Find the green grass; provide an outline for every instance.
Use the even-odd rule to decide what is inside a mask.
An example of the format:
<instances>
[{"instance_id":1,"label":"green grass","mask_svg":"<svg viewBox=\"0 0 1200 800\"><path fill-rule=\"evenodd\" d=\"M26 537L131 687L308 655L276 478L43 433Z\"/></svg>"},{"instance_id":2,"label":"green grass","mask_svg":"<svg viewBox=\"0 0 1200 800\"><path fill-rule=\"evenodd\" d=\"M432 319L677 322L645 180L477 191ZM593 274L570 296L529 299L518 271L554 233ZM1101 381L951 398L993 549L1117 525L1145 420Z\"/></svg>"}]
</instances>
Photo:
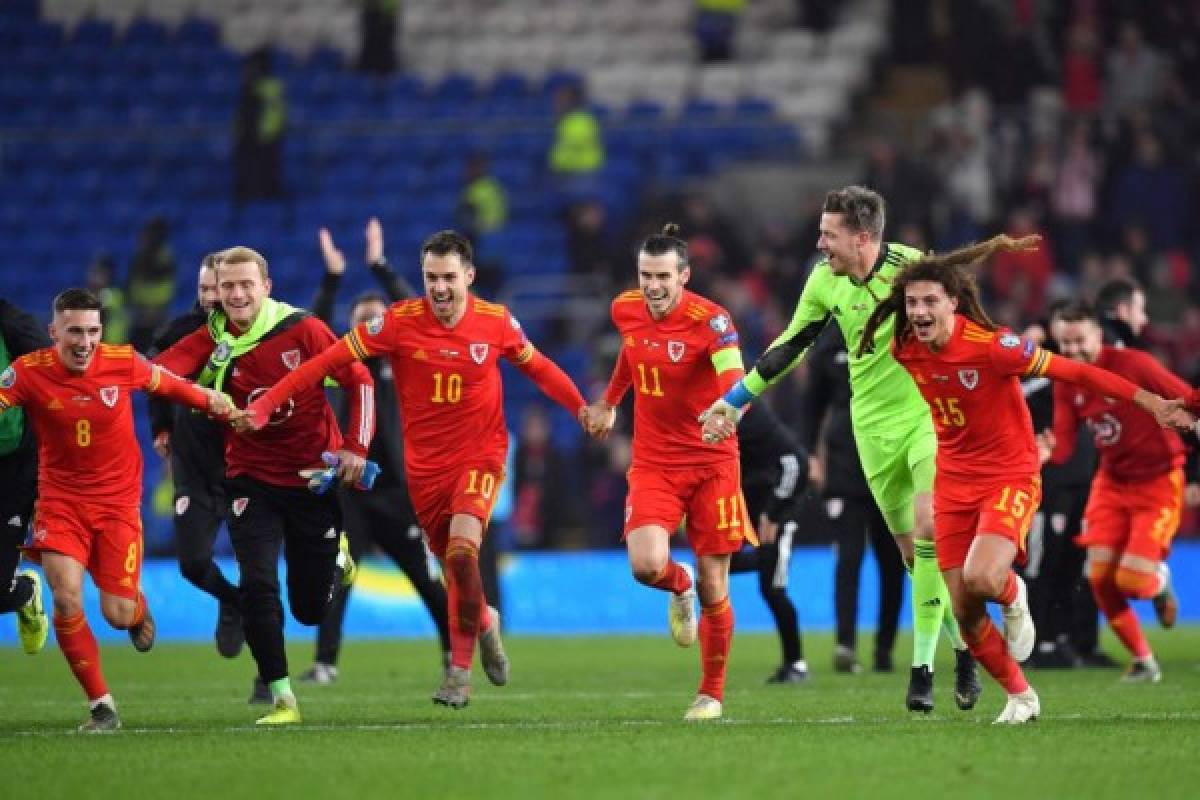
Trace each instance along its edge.
<instances>
[{"instance_id":1,"label":"green grass","mask_svg":"<svg viewBox=\"0 0 1200 800\"><path fill-rule=\"evenodd\" d=\"M298 687L305 725L288 730L255 730L256 710L245 703L253 668L247 654L232 662L219 659L210 645L163 645L147 656L115 644L103 647L104 664L126 728L116 736L84 737L69 734L85 713L79 691L54 646L37 658L0 648L0 794L7 798L190 797L616 798L804 797L1037 798L1200 797L1200 627L1151 634L1166 676L1159 686L1120 686L1115 671L1030 671L1042 698L1044 717L1034 725L1006 729L988 724L1004 704L1002 692L988 678L978 709L964 714L953 707L949 663L940 663L936 713L918 718L902 709L907 674L846 676L831 674L829 636L806 638L813 678L802 687L768 687L761 683L778 656L774 639L760 634L735 638L724 722L693 727L679 721L694 691L698 668L696 651L681 651L665 638L512 639L513 679L508 687L477 686L470 707L456 713L428 701L439 675L435 647L431 642L348 642L340 679L333 687ZM304 644L290 651L296 672L307 666L311 650Z\"/></svg>"}]
</instances>

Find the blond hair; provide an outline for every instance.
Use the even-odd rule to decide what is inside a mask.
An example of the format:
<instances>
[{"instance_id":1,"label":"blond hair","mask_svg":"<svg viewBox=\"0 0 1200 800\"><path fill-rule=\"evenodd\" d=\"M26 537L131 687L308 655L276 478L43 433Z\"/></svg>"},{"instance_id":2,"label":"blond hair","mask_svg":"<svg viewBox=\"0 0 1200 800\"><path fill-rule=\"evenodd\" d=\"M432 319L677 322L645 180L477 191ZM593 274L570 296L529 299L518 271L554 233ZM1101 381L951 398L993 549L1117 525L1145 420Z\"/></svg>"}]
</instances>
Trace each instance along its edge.
<instances>
[{"instance_id":1,"label":"blond hair","mask_svg":"<svg viewBox=\"0 0 1200 800\"><path fill-rule=\"evenodd\" d=\"M246 246L235 246L219 252L215 254L214 269L225 265L247 263L253 263L257 265L264 282L269 277L267 260L260 253Z\"/></svg>"}]
</instances>

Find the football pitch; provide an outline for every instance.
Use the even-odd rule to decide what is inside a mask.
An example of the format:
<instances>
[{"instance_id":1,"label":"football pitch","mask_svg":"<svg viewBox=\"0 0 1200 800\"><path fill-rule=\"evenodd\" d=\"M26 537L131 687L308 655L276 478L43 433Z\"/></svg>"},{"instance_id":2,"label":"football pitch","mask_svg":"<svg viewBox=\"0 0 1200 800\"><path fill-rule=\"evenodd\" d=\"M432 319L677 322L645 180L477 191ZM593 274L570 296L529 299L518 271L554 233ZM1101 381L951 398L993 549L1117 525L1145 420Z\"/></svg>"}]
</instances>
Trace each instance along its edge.
<instances>
[{"instance_id":1,"label":"football pitch","mask_svg":"<svg viewBox=\"0 0 1200 800\"><path fill-rule=\"evenodd\" d=\"M251 722L262 709L246 705L253 668L247 652L234 662L221 660L210 645L163 644L146 656L112 643L102 647L106 670L125 728L114 735L84 737L70 733L85 715L80 693L53 643L37 658L0 648L0 783L5 797L278 798L338 797L641 798L777 797L1066 798L1197 797L1200 783L1200 626L1150 634L1165 674L1159 685L1122 685L1115 670L1028 671L1042 698L1043 719L1014 729L989 724L1004 704L1002 692L986 677L979 707L965 714L954 707L949 652L939 661L935 713L919 717L902 709L907 669L891 674L836 675L830 671L830 635L806 636L806 653L814 673L805 686L764 686L778 653L775 638L758 634L735 637L724 721L690 726L679 720L697 684L698 656L663 637L513 638L506 643L514 666L510 686L477 685L469 708L457 712L430 704L440 673L434 644L426 641L350 641L344 649L341 678L332 687L297 686L305 724L284 730L256 730ZM312 648L303 642L289 648L295 673L307 667ZM909 642L902 638L895 653L906 655ZM1112 638L1104 639L1109 653L1119 652Z\"/></svg>"}]
</instances>

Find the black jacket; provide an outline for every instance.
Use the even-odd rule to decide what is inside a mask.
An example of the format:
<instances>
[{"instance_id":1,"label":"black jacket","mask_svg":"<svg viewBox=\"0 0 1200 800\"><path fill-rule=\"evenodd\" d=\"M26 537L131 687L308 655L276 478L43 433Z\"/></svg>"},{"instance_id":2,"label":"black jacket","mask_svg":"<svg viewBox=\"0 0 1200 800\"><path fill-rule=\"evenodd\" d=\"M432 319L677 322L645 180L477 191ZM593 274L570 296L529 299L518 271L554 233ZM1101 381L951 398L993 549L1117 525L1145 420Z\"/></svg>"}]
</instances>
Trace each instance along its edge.
<instances>
[{"instance_id":1,"label":"black jacket","mask_svg":"<svg viewBox=\"0 0 1200 800\"><path fill-rule=\"evenodd\" d=\"M772 522L781 522L801 496L807 484L808 474L808 455L791 430L787 428L766 403L760 401L749 408L738 423L738 435L742 486L748 503L755 507L753 513L764 512Z\"/></svg>"},{"instance_id":2,"label":"black jacket","mask_svg":"<svg viewBox=\"0 0 1200 800\"><path fill-rule=\"evenodd\" d=\"M809 368L809 389L805 396L804 406L806 445L811 451L816 449L818 435L822 430L821 424L827 412L829 416L823 430L822 440L825 446L825 479L824 494L829 497L866 498L871 495L858 455L851 422L850 405L851 392L849 380L848 353L841 330L835 326L830 326L805 357Z\"/></svg>"},{"instance_id":3,"label":"black jacket","mask_svg":"<svg viewBox=\"0 0 1200 800\"><path fill-rule=\"evenodd\" d=\"M220 424L203 414L151 395L148 400L152 434L156 436L165 431L171 435L172 460L178 468L181 462L187 473L207 476L213 484L220 482L224 473L224 430ZM197 304L191 311L167 321L155 331L147 356L151 358L168 349L178 341L206 324L207 312ZM195 380L196 375L180 376Z\"/></svg>"},{"instance_id":4,"label":"black jacket","mask_svg":"<svg viewBox=\"0 0 1200 800\"><path fill-rule=\"evenodd\" d=\"M17 357L51 346L51 342L45 328L31 315L6 300L0 298L0 332L11 361L15 361ZM27 422L24 426L20 444L6 456L20 455L25 458L35 450L35 443L30 425Z\"/></svg>"}]
</instances>

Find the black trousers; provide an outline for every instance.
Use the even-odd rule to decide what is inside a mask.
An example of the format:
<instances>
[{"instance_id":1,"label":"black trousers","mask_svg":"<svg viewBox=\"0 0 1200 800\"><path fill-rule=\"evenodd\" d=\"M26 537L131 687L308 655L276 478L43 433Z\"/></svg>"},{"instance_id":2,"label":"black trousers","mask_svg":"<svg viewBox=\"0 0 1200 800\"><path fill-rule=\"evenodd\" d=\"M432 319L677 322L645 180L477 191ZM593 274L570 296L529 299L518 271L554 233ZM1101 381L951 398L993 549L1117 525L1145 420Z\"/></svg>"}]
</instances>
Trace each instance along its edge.
<instances>
[{"instance_id":1,"label":"black trousers","mask_svg":"<svg viewBox=\"0 0 1200 800\"><path fill-rule=\"evenodd\" d=\"M190 461L177 452L171 456L172 476L174 484L174 530L176 535L177 555L181 573L188 581L220 602L240 607L240 597L237 589L221 572L214 560L214 548L220 525L228 514L229 506L226 498L224 480Z\"/></svg>"},{"instance_id":2,"label":"black trousers","mask_svg":"<svg viewBox=\"0 0 1200 800\"><path fill-rule=\"evenodd\" d=\"M23 606L29 601L32 590L32 582L25 578L17 579L15 575L20 558L19 546L24 542L36 498L37 482L37 458L34 452L23 448L0 458L0 520L0 613L13 611Z\"/></svg>"},{"instance_id":3,"label":"black trousers","mask_svg":"<svg viewBox=\"0 0 1200 800\"><path fill-rule=\"evenodd\" d=\"M283 616L278 564L281 549L286 563L288 598L293 617L304 625L317 625L324 619L343 572L336 565L341 516L335 494L315 495L306 489L273 486L243 475L227 480L226 488L230 504L229 529L240 572L240 592L245 638L256 661L261 678L268 683L289 675L284 645Z\"/></svg>"},{"instance_id":4,"label":"black trousers","mask_svg":"<svg viewBox=\"0 0 1200 800\"><path fill-rule=\"evenodd\" d=\"M904 566L902 557L877 506L871 498L829 496L825 502L826 512L835 533L835 602L837 622L836 643L853 650L856 645L856 631L861 567L868 539L872 546L880 578L880 604L875 641L875 656L877 661L890 656L894 644L903 597Z\"/></svg>"},{"instance_id":5,"label":"black trousers","mask_svg":"<svg viewBox=\"0 0 1200 800\"><path fill-rule=\"evenodd\" d=\"M731 574L757 572L760 593L772 616L781 642L782 664L789 665L804 658L797 611L787 592L787 586L792 548L798 525L789 513L780 523L776 542L760 545L757 549L745 548L732 555L730 569ZM761 492L744 489L749 518L755 526L769 498L770 488Z\"/></svg>"},{"instance_id":6,"label":"black trousers","mask_svg":"<svg viewBox=\"0 0 1200 800\"><path fill-rule=\"evenodd\" d=\"M406 575L429 612L437 628L442 653L450 650L447 610L447 595L444 586L431 575L429 568L429 555L406 490L400 486L370 491L341 490L339 498L352 556L357 560L373 543L385 552ZM348 588L337 592L328 613L319 626L316 647L316 662L336 665L340 649L344 620L350 592Z\"/></svg>"},{"instance_id":7,"label":"black trousers","mask_svg":"<svg viewBox=\"0 0 1200 800\"><path fill-rule=\"evenodd\" d=\"M1089 492L1089 486L1048 487L1041 507L1035 515L1027 541L1027 562L1022 572L1028 586L1030 611L1037 628L1039 643L1055 642L1065 638L1077 653L1088 654L1097 650L1099 627L1097 609L1084 570L1086 551L1072 541L1080 531Z\"/></svg>"}]
</instances>

